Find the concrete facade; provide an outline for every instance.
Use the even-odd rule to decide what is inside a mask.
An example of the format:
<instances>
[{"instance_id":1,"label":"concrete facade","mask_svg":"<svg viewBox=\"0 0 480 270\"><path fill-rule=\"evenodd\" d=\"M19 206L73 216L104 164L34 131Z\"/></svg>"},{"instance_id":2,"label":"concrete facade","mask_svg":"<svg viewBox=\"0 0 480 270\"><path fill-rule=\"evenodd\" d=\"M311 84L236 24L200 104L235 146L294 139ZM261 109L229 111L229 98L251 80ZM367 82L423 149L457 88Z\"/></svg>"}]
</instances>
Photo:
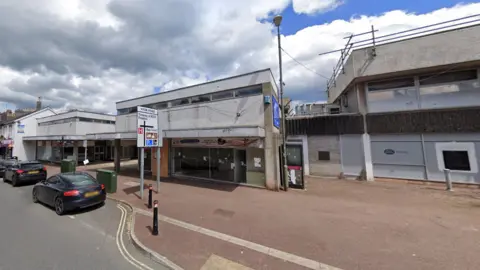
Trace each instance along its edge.
<instances>
[{"instance_id":1,"label":"concrete facade","mask_svg":"<svg viewBox=\"0 0 480 270\"><path fill-rule=\"evenodd\" d=\"M279 129L274 126L272 96L278 101L277 88L271 71L267 69L228 78L139 98L117 102L116 133L117 137L122 134L126 137L136 138L137 124L137 106L149 107L159 111L159 126L168 145L162 146L161 156L166 157L165 151L169 152L169 160L161 159L161 167L165 166L164 162L168 162L169 174L178 176L177 171L181 169L180 164L197 167L210 166L218 161L212 157L219 151L226 155L230 150L217 150L224 147L232 150L230 156L224 158L230 164L226 167L224 161L214 166L219 170L226 172L225 176L235 182L274 189L279 189ZM225 139L230 141L247 140L256 141L256 144L241 146L215 146L210 143L219 139ZM203 154L197 157L190 149L195 147L212 148ZM217 171L208 171L202 176L194 176L201 178L211 178ZM182 143L183 139L199 141L197 146L187 143ZM156 162L153 154L152 165ZM246 178L244 182L236 180ZM209 146L203 144L210 142ZM155 168L152 173L157 173Z\"/></svg>"},{"instance_id":2,"label":"concrete facade","mask_svg":"<svg viewBox=\"0 0 480 270\"><path fill-rule=\"evenodd\" d=\"M480 43L480 26L469 27L441 32L382 45L376 46L376 56L372 56L372 47L352 51L346 62L344 74L339 74L329 91L329 103L335 102L354 81L374 80L383 77L389 77L402 75L414 70L433 70L445 66L457 64L469 65L480 60L480 47L471 45Z\"/></svg>"},{"instance_id":3,"label":"concrete facade","mask_svg":"<svg viewBox=\"0 0 480 270\"><path fill-rule=\"evenodd\" d=\"M68 112L50 116L37 119L38 124L37 127L37 136L71 135L85 135L89 133L98 133L115 132L115 117L116 116L91 112L79 111L71 111Z\"/></svg>"},{"instance_id":4,"label":"concrete facade","mask_svg":"<svg viewBox=\"0 0 480 270\"><path fill-rule=\"evenodd\" d=\"M376 46L374 55L371 47L353 51L345 63L345 73L340 73L329 89L329 101L341 106L341 111L363 114L365 131L363 135L339 134L338 149L334 149L331 135L315 139L308 138L308 148L313 159L311 151L328 145L332 146L333 151L340 152L342 175L360 177L367 180L372 180L376 177L436 181L445 181L445 169L451 166L452 181L459 183L480 184L479 166L479 144L480 132L456 132L455 128L448 132L440 132L434 133L424 129L417 133L404 133L392 134L380 134L370 131L366 118L372 115L388 115L424 111L435 113L442 110L454 111L466 108L475 108L479 106L480 94L480 48L471 45L480 42L480 26L478 25ZM310 163L311 172L329 176L338 172L338 167L328 167L314 171ZM447 158L453 153L459 156L453 160L463 162L456 164Z\"/></svg>"},{"instance_id":5,"label":"concrete facade","mask_svg":"<svg viewBox=\"0 0 480 270\"><path fill-rule=\"evenodd\" d=\"M12 156L17 156L19 160L35 160L36 146L34 142L28 141L23 140L24 137L33 136L37 136L37 119L50 116L55 115L55 112L49 108L45 108L40 110L10 121L4 123L0 125L0 131L4 138L10 138L13 143L12 153L11 151Z\"/></svg>"}]
</instances>

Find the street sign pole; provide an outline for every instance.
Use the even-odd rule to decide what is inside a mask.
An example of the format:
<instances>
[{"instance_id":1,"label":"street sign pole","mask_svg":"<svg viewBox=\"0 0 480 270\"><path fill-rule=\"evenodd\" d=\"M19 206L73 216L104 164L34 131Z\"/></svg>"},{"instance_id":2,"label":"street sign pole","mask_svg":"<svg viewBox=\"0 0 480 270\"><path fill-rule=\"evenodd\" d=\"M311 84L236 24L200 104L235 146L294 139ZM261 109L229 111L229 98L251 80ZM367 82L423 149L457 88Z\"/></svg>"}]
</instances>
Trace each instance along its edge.
<instances>
[{"instance_id":1,"label":"street sign pole","mask_svg":"<svg viewBox=\"0 0 480 270\"><path fill-rule=\"evenodd\" d=\"M161 158L160 147L157 147L156 155L157 159L156 157L157 164L156 162L157 170L156 182L157 188L156 186L157 191L157 195L159 193L160 177L160 173L161 167L160 169L161 164L160 160Z\"/></svg>"},{"instance_id":2,"label":"street sign pole","mask_svg":"<svg viewBox=\"0 0 480 270\"><path fill-rule=\"evenodd\" d=\"M159 191L160 173L160 148L162 145L162 135L159 122L158 111L151 108L137 106L137 146L140 150L140 196L143 200L144 190L144 186L145 152L145 148L153 153L153 149L157 147L157 192ZM146 162L151 162L150 160Z\"/></svg>"},{"instance_id":3,"label":"street sign pole","mask_svg":"<svg viewBox=\"0 0 480 270\"><path fill-rule=\"evenodd\" d=\"M144 185L144 150L145 152L144 147L141 148L140 157L140 196L143 201Z\"/></svg>"}]
</instances>

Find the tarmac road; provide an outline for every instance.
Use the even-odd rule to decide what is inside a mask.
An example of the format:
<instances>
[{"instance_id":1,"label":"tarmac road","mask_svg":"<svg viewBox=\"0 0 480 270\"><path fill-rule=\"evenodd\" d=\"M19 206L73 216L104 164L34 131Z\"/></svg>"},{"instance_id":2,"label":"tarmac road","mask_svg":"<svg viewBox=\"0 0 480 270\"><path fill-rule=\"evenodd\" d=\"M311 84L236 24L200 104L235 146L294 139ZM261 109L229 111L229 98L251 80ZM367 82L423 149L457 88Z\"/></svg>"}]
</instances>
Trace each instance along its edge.
<instances>
[{"instance_id":1,"label":"tarmac road","mask_svg":"<svg viewBox=\"0 0 480 270\"><path fill-rule=\"evenodd\" d=\"M0 179L0 270L86 270L137 270L162 270L167 268L149 259L136 250L127 237L126 228L118 225L124 224L125 217L113 201L109 201L103 206L63 216L59 216L51 209L41 204L33 204L31 196L32 186L13 187L8 183L4 183Z\"/></svg>"}]
</instances>

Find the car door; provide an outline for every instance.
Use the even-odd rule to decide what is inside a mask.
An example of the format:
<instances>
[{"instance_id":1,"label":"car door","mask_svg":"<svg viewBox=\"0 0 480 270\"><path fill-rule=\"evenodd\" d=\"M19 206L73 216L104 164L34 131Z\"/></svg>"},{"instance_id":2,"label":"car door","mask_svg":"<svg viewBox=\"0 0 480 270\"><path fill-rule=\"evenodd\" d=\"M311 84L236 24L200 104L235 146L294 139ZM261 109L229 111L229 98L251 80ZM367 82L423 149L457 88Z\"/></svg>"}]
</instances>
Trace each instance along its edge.
<instances>
[{"instance_id":1,"label":"car door","mask_svg":"<svg viewBox=\"0 0 480 270\"><path fill-rule=\"evenodd\" d=\"M59 189L60 180L57 176L53 176L53 177L48 178L43 186L43 191L44 197L43 201L45 204L52 205L53 207L55 197Z\"/></svg>"},{"instance_id":2,"label":"car door","mask_svg":"<svg viewBox=\"0 0 480 270\"><path fill-rule=\"evenodd\" d=\"M6 163L5 174L4 178L9 181L12 181L14 170L14 165L11 163Z\"/></svg>"}]
</instances>

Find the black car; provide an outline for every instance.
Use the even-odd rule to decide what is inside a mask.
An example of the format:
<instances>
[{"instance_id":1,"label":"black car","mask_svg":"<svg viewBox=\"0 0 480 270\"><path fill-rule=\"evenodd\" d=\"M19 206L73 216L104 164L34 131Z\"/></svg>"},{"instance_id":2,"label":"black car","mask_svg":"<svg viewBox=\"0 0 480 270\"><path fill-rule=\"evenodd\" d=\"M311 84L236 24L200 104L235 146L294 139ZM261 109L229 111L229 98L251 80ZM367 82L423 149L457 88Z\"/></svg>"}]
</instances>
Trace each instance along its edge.
<instances>
[{"instance_id":1,"label":"black car","mask_svg":"<svg viewBox=\"0 0 480 270\"><path fill-rule=\"evenodd\" d=\"M40 162L36 161L14 161L11 163L7 163L3 178L3 182L10 181L14 187L23 182L36 182L44 180L47 178L47 169Z\"/></svg>"},{"instance_id":2,"label":"black car","mask_svg":"<svg viewBox=\"0 0 480 270\"><path fill-rule=\"evenodd\" d=\"M55 208L55 212L60 215L72 210L88 207L104 203L106 199L106 194L104 185L99 183L94 177L87 173L81 172L75 172L71 173L64 173L58 174L38 183L33 187L32 196L34 202L41 202L47 205Z\"/></svg>"}]
</instances>

